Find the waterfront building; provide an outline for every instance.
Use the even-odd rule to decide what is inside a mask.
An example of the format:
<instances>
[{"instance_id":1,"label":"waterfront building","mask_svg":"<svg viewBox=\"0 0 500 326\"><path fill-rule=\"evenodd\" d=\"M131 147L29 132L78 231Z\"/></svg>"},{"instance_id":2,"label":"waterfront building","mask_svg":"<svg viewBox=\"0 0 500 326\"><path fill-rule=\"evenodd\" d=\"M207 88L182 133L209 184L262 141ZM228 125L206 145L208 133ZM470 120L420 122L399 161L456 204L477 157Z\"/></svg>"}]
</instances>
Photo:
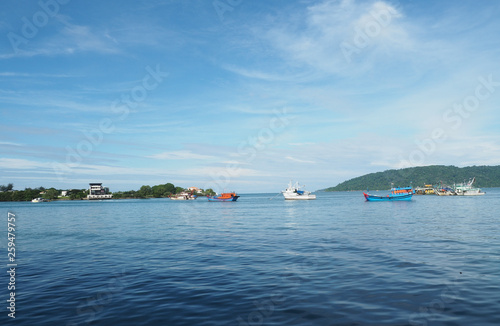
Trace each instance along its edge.
<instances>
[{"instance_id":1,"label":"waterfront building","mask_svg":"<svg viewBox=\"0 0 500 326\"><path fill-rule=\"evenodd\" d=\"M112 199L112 195L109 191L109 187L104 187L103 188L102 183L90 183L89 186L89 193L87 197L88 200L97 200L108 199Z\"/></svg>"}]
</instances>

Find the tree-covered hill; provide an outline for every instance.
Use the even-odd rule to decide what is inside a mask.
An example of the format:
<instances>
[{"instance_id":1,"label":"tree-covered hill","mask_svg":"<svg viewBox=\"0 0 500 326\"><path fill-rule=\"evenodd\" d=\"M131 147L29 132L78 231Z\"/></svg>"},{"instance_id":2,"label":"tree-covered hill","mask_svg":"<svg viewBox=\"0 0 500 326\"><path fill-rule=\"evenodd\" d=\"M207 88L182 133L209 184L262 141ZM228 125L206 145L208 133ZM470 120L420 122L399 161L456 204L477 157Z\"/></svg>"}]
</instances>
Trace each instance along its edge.
<instances>
[{"instance_id":1,"label":"tree-covered hill","mask_svg":"<svg viewBox=\"0 0 500 326\"><path fill-rule=\"evenodd\" d=\"M475 186L480 187L500 187L500 166L473 166L460 168L454 166L435 165L428 166L388 170L382 172L372 173L351 179L343 182L334 187L323 189L326 191L345 191L364 190L368 189L373 190L381 190L390 189L392 183L396 186L407 186L411 184L415 187L427 184L438 184L442 182L449 185L466 181L474 177L476 178Z\"/></svg>"}]
</instances>

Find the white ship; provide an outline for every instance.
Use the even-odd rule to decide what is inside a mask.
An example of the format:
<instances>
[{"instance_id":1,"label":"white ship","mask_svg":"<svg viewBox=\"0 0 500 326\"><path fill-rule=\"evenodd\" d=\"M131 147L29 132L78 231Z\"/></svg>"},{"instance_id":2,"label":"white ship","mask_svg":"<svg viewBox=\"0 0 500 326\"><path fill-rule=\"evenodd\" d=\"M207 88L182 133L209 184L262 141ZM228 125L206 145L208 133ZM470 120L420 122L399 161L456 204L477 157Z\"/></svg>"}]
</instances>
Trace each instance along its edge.
<instances>
[{"instance_id":1,"label":"white ship","mask_svg":"<svg viewBox=\"0 0 500 326\"><path fill-rule=\"evenodd\" d=\"M49 202L49 200L39 197L37 198L32 199L33 204L34 203L43 202Z\"/></svg>"},{"instance_id":2,"label":"white ship","mask_svg":"<svg viewBox=\"0 0 500 326\"><path fill-rule=\"evenodd\" d=\"M194 200L198 197L197 196L189 193L184 192L180 192L182 193L176 194L170 197L171 200Z\"/></svg>"},{"instance_id":3,"label":"white ship","mask_svg":"<svg viewBox=\"0 0 500 326\"><path fill-rule=\"evenodd\" d=\"M300 186L298 182L296 182L293 186L291 180L286 190L282 191L283 197L284 195L285 200L312 200L316 199L316 195L312 194L308 191L302 190L299 190L305 186Z\"/></svg>"},{"instance_id":4,"label":"white ship","mask_svg":"<svg viewBox=\"0 0 500 326\"><path fill-rule=\"evenodd\" d=\"M476 196L482 195L486 194L480 190L482 189L478 188L473 188L472 185L475 181L475 177L467 183L465 183L459 184L454 186L456 195L463 196Z\"/></svg>"}]
</instances>

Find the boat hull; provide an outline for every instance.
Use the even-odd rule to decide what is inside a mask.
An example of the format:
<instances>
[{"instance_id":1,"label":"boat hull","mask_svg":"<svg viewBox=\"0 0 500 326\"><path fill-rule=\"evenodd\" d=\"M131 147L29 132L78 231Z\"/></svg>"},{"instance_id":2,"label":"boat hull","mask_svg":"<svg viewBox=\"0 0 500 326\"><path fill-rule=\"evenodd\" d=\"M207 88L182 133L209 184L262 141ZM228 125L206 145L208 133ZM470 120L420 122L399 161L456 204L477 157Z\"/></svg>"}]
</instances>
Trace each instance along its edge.
<instances>
[{"instance_id":1,"label":"boat hull","mask_svg":"<svg viewBox=\"0 0 500 326\"><path fill-rule=\"evenodd\" d=\"M35 198L30 201L34 203L45 202L49 202L49 200L42 198Z\"/></svg>"},{"instance_id":2,"label":"boat hull","mask_svg":"<svg viewBox=\"0 0 500 326\"><path fill-rule=\"evenodd\" d=\"M466 191L462 192L456 195L463 196L480 196L485 194L484 192L476 191Z\"/></svg>"},{"instance_id":3,"label":"boat hull","mask_svg":"<svg viewBox=\"0 0 500 326\"><path fill-rule=\"evenodd\" d=\"M394 195L380 196L363 193L364 197L365 197L366 201L410 201L412 198L413 194L398 195Z\"/></svg>"},{"instance_id":4,"label":"boat hull","mask_svg":"<svg viewBox=\"0 0 500 326\"><path fill-rule=\"evenodd\" d=\"M316 199L316 195L309 194L307 195L300 195L296 193L291 194L283 193L285 200L314 200Z\"/></svg>"},{"instance_id":5,"label":"boat hull","mask_svg":"<svg viewBox=\"0 0 500 326\"><path fill-rule=\"evenodd\" d=\"M285 200L313 200L317 199L315 194L311 194L311 192L303 190L299 190L305 186L300 186L298 182L294 184L290 181L287 188L283 191L282 190L283 197L284 195Z\"/></svg>"},{"instance_id":6,"label":"boat hull","mask_svg":"<svg viewBox=\"0 0 500 326\"><path fill-rule=\"evenodd\" d=\"M444 191L436 190L435 193L436 195L441 196L455 196L456 194L456 193L449 191Z\"/></svg>"},{"instance_id":7,"label":"boat hull","mask_svg":"<svg viewBox=\"0 0 500 326\"><path fill-rule=\"evenodd\" d=\"M225 198L211 197L207 197L208 199L208 201L219 202L225 202L238 201L236 200L240 197L238 196L234 196L230 198Z\"/></svg>"}]
</instances>

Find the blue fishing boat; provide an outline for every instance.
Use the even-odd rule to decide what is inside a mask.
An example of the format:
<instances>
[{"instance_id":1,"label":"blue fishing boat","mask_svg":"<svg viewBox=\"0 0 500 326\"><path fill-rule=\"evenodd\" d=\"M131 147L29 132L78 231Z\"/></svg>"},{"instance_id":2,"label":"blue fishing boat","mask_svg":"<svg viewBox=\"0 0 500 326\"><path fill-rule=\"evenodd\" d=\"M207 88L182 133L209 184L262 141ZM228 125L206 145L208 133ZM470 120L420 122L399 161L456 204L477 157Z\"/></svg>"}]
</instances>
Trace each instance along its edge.
<instances>
[{"instance_id":1,"label":"blue fishing boat","mask_svg":"<svg viewBox=\"0 0 500 326\"><path fill-rule=\"evenodd\" d=\"M366 201L407 201L411 200L413 195L413 191L412 187L392 187L391 190L390 194L383 196L374 195L366 193L363 192L364 198L365 196Z\"/></svg>"}]
</instances>

